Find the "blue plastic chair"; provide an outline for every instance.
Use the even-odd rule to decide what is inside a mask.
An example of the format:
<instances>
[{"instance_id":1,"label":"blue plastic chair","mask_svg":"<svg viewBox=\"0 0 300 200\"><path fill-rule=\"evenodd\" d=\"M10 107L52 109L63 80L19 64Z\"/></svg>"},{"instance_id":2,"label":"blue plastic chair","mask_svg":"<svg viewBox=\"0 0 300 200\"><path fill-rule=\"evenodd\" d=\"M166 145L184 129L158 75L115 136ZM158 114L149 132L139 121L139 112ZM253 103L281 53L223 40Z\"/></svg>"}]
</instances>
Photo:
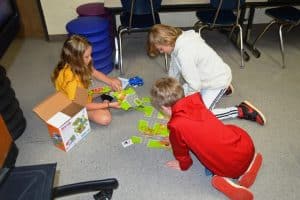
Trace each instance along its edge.
<instances>
[{"instance_id":1,"label":"blue plastic chair","mask_svg":"<svg viewBox=\"0 0 300 200\"><path fill-rule=\"evenodd\" d=\"M199 37L202 30L205 29L213 30L217 29L232 28L229 37L231 38L232 34L237 27L239 30L239 40L236 40L240 43L241 64L241 68L245 67L244 66L244 55L246 60L250 59L249 58L248 54L245 52L243 44L242 28L239 23L239 19L241 7L245 4L245 0L210 0L211 9L199 10L196 13L196 15L199 20L194 27L197 31L198 28Z\"/></svg>"},{"instance_id":2,"label":"blue plastic chair","mask_svg":"<svg viewBox=\"0 0 300 200\"><path fill-rule=\"evenodd\" d=\"M254 41L250 48L251 48L253 54L256 58L260 57L260 53L258 49L254 46L257 42L272 25L275 24L279 25L280 48L281 49L282 61L282 68L285 68L285 60L284 47L282 35L282 31L284 27L286 27L288 31L289 31L296 26L300 24L300 10L294 7L290 6L282 6L284 7L279 7L267 9L265 10L265 14L272 18L274 18L273 19L257 37Z\"/></svg>"},{"instance_id":3,"label":"blue plastic chair","mask_svg":"<svg viewBox=\"0 0 300 200\"><path fill-rule=\"evenodd\" d=\"M148 31L154 24L160 24L160 18L158 12L160 8L162 0L121 0L122 6L122 11L120 15L120 20L121 24L118 28L118 39L119 53L118 66L120 70L120 74L124 74L122 58L122 37L123 33L142 32Z\"/></svg>"}]
</instances>

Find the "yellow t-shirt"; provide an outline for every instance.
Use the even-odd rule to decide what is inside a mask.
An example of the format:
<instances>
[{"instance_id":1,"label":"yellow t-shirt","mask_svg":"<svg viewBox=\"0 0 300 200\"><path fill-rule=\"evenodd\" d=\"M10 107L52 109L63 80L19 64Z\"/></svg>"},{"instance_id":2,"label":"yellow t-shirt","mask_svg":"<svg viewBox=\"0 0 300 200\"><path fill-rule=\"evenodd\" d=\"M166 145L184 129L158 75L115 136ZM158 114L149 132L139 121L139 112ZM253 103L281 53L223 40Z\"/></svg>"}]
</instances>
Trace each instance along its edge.
<instances>
[{"instance_id":1,"label":"yellow t-shirt","mask_svg":"<svg viewBox=\"0 0 300 200\"><path fill-rule=\"evenodd\" d=\"M55 87L57 91L60 91L66 94L70 100L74 100L75 98L76 91L77 87L84 88L85 88L80 79L78 75L73 74L73 73L69 65L65 65L63 69L61 70L60 71L58 76L55 81ZM89 97L88 102L90 102L93 100L90 98Z\"/></svg>"}]
</instances>

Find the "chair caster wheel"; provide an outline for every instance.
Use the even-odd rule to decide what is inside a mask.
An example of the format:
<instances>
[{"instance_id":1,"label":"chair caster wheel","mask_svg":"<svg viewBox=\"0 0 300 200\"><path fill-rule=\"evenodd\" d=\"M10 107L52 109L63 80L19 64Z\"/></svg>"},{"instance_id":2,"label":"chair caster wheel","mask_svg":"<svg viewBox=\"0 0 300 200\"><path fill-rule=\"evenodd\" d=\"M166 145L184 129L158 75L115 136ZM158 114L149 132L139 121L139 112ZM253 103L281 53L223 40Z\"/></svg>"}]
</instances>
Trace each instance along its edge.
<instances>
[{"instance_id":1,"label":"chair caster wheel","mask_svg":"<svg viewBox=\"0 0 300 200\"><path fill-rule=\"evenodd\" d=\"M243 57L244 61L249 61L250 59L250 58L249 54L245 51L243 53Z\"/></svg>"},{"instance_id":2,"label":"chair caster wheel","mask_svg":"<svg viewBox=\"0 0 300 200\"><path fill-rule=\"evenodd\" d=\"M111 200L113 192L113 190L104 190L99 192L93 196L95 200Z\"/></svg>"},{"instance_id":3,"label":"chair caster wheel","mask_svg":"<svg viewBox=\"0 0 300 200\"><path fill-rule=\"evenodd\" d=\"M259 58L261 54L257 49L253 49L252 52L252 54L255 56L253 57Z\"/></svg>"}]
</instances>

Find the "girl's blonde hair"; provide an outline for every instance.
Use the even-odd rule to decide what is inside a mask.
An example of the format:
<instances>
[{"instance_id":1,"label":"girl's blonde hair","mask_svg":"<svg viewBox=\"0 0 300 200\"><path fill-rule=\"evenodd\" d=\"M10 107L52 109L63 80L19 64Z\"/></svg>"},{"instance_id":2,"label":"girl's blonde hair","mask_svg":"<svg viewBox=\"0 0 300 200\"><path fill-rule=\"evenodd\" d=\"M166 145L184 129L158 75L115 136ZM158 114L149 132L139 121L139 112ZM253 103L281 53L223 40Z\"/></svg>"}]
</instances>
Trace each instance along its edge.
<instances>
[{"instance_id":1,"label":"girl's blonde hair","mask_svg":"<svg viewBox=\"0 0 300 200\"><path fill-rule=\"evenodd\" d=\"M149 56L154 57L158 55L159 53L160 52L156 49L155 45L169 45L174 47L175 45L176 39L177 41L178 36L182 34L182 30L179 28L174 27L162 24L155 24L150 30L148 34L148 42L147 51Z\"/></svg>"},{"instance_id":2,"label":"girl's blonde hair","mask_svg":"<svg viewBox=\"0 0 300 200\"><path fill-rule=\"evenodd\" d=\"M92 72L92 62L91 62L87 65L85 65L83 57L85 52L91 45L89 41L85 38L81 36L75 35L73 35L70 37L64 42L62 50L60 56L60 60L57 65L52 74L51 77L52 82L54 83L57 78L59 74L60 70L62 70L67 63L70 67L73 73L74 74L79 76L81 80L83 85L87 88L88 87L90 83L90 79Z\"/></svg>"},{"instance_id":3,"label":"girl's blonde hair","mask_svg":"<svg viewBox=\"0 0 300 200\"><path fill-rule=\"evenodd\" d=\"M184 91L180 83L176 79L169 77L165 77L157 80L152 87L150 93L152 98L152 102L153 106L160 110L163 106L170 107L174 105L178 100L184 97Z\"/></svg>"}]
</instances>

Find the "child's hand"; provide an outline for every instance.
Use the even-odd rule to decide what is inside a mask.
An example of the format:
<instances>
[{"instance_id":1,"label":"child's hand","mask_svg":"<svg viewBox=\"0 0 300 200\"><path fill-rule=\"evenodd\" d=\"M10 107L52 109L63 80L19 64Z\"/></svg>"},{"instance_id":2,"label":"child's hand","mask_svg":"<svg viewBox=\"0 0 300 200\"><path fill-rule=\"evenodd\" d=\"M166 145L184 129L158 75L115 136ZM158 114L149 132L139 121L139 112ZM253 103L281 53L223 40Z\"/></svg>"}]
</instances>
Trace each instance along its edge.
<instances>
[{"instance_id":1,"label":"child's hand","mask_svg":"<svg viewBox=\"0 0 300 200\"><path fill-rule=\"evenodd\" d=\"M110 102L109 105L109 107L114 108L120 108L120 106L119 102Z\"/></svg>"},{"instance_id":2,"label":"child's hand","mask_svg":"<svg viewBox=\"0 0 300 200\"><path fill-rule=\"evenodd\" d=\"M111 80L110 87L115 91L120 91L122 89L122 85L121 81L117 78L111 78Z\"/></svg>"},{"instance_id":3,"label":"child's hand","mask_svg":"<svg viewBox=\"0 0 300 200\"><path fill-rule=\"evenodd\" d=\"M179 163L177 160L171 160L173 161L168 161L165 166L166 166L170 168L178 170L181 170Z\"/></svg>"},{"instance_id":4,"label":"child's hand","mask_svg":"<svg viewBox=\"0 0 300 200\"><path fill-rule=\"evenodd\" d=\"M169 137L163 137L161 141L165 143L170 143Z\"/></svg>"}]
</instances>

